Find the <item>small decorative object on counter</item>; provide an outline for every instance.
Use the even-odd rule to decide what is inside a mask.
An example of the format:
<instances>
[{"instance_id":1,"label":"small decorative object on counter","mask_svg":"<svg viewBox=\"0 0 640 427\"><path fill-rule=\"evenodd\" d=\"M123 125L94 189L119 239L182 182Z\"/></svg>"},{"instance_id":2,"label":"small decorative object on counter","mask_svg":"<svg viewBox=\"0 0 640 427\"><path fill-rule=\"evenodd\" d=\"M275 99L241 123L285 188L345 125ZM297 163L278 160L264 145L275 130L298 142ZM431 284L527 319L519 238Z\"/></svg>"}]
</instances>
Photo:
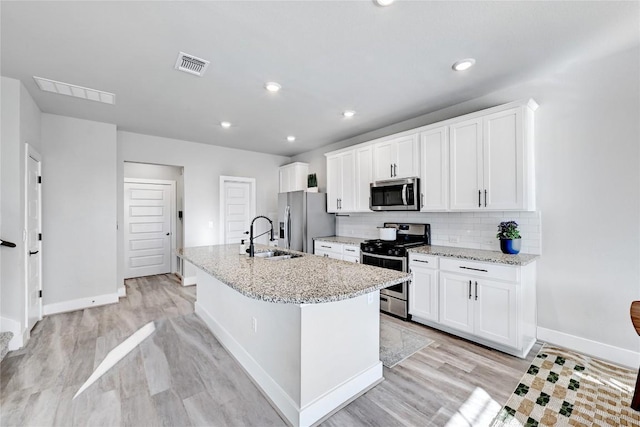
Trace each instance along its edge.
<instances>
[{"instance_id":1,"label":"small decorative object on counter","mask_svg":"<svg viewBox=\"0 0 640 427\"><path fill-rule=\"evenodd\" d=\"M308 185L307 192L318 192L317 179L316 175L317 174L313 173L312 174L308 174L307 183Z\"/></svg>"},{"instance_id":2,"label":"small decorative object on counter","mask_svg":"<svg viewBox=\"0 0 640 427\"><path fill-rule=\"evenodd\" d=\"M498 232L496 236L500 241L501 251L506 254L519 254L521 247L521 238L518 228L517 230L518 224L514 221L507 221L505 222L501 222L498 226Z\"/></svg>"},{"instance_id":3,"label":"small decorative object on counter","mask_svg":"<svg viewBox=\"0 0 640 427\"><path fill-rule=\"evenodd\" d=\"M239 253L241 255L246 255L246 248L245 241L243 238L241 241Z\"/></svg>"}]
</instances>

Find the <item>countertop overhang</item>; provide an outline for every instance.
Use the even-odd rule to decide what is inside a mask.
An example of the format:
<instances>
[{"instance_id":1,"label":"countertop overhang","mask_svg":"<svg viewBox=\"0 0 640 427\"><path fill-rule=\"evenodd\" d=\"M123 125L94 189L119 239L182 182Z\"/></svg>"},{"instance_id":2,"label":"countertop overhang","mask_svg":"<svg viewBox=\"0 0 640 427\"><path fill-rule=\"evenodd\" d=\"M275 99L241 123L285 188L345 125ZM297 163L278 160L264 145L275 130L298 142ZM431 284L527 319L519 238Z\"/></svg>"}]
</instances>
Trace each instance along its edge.
<instances>
[{"instance_id":1,"label":"countertop overhang","mask_svg":"<svg viewBox=\"0 0 640 427\"><path fill-rule=\"evenodd\" d=\"M501 264L505 264L515 266L523 266L528 264L539 258L539 255L529 254L520 254L514 255L506 254L496 251L477 249L455 247L427 245L409 249L409 253L416 253L460 259Z\"/></svg>"},{"instance_id":2,"label":"countertop overhang","mask_svg":"<svg viewBox=\"0 0 640 427\"><path fill-rule=\"evenodd\" d=\"M287 250L287 252L298 253L305 256L283 260L272 260L239 254L239 244L183 248L176 251L178 256L218 279L245 296L267 302L297 304L309 304L333 302L352 298L379 290L411 279L411 274L388 269L353 263ZM256 245L257 252L274 249L263 245Z\"/></svg>"}]
</instances>

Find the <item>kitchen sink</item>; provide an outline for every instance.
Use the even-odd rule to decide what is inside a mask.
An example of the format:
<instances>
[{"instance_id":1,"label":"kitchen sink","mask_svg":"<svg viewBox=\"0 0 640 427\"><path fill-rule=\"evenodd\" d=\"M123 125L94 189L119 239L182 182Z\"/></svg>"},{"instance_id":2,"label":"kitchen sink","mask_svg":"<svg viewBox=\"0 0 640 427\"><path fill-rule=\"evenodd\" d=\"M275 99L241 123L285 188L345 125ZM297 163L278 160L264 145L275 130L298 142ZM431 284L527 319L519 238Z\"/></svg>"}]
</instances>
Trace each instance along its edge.
<instances>
[{"instance_id":1,"label":"kitchen sink","mask_svg":"<svg viewBox=\"0 0 640 427\"><path fill-rule=\"evenodd\" d=\"M299 254L295 254L279 250L274 250L270 251L266 251L256 252L254 254L255 257L263 258L274 261L301 257L304 255Z\"/></svg>"}]
</instances>

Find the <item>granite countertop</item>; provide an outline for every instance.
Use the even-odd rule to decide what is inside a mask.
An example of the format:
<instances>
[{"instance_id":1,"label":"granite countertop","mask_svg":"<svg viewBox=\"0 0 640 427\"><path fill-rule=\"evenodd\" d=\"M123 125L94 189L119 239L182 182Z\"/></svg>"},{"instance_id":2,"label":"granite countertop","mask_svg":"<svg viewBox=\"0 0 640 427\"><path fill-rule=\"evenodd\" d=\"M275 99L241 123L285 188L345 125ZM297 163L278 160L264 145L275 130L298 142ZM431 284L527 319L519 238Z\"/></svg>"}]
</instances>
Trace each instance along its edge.
<instances>
[{"instance_id":1,"label":"granite countertop","mask_svg":"<svg viewBox=\"0 0 640 427\"><path fill-rule=\"evenodd\" d=\"M362 243L368 239L352 237L340 236L329 236L325 237L315 237L314 240L334 243L338 243L350 245L354 245L358 246Z\"/></svg>"},{"instance_id":2,"label":"granite countertop","mask_svg":"<svg viewBox=\"0 0 640 427\"><path fill-rule=\"evenodd\" d=\"M426 245L410 249L409 252L461 259L483 262L487 262L519 266L527 265L537 259L540 255L526 254L511 255L496 251L444 246L432 246Z\"/></svg>"},{"instance_id":3,"label":"granite countertop","mask_svg":"<svg viewBox=\"0 0 640 427\"><path fill-rule=\"evenodd\" d=\"M410 279L412 274L398 271L332 259L305 253L303 257L281 260L271 260L263 258L251 258L247 255L239 255L239 244L226 245L208 246L177 249L177 255L216 278L247 297L269 302L300 304L333 302L352 298L394 285ZM262 245L256 245L256 251L265 251L273 248ZM286 252L301 253L287 250Z\"/></svg>"}]
</instances>

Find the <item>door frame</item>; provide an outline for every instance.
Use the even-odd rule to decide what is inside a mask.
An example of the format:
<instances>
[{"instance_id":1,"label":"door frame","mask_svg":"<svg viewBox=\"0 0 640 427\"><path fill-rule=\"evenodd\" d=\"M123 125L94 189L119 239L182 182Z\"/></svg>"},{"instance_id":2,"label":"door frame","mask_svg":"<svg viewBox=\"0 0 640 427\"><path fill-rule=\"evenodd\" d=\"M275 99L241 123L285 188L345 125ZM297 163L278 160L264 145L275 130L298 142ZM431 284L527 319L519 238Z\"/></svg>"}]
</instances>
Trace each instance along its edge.
<instances>
[{"instance_id":1,"label":"door frame","mask_svg":"<svg viewBox=\"0 0 640 427\"><path fill-rule=\"evenodd\" d=\"M124 185L128 183L137 184L151 184L170 185L170 221L171 245L170 249L171 269L171 273L175 273L178 272L178 268L177 255L175 254L176 246L176 180L147 179L130 178L125 177L123 183L123 209L125 205L126 194L124 191ZM126 252L125 246L127 242L125 238L126 234L123 229L123 245L122 249L123 253L123 259ZM124 212L123 223L126 216L126 212ZM123 270L124 275L125 270Z\"/></svg>"},{"instance_id":2,"label":"door frame","mask_svg":"<svg viewBox=\"0 0 640 427\"><path fill-rule=\"evenodd\" d=\"M42 157L38 151L29 143L25 141L24 172L24 221L23 238L25 251L24 254L24 286L25 308L24 327L28 330L29 318L29 297L28 293L29 289L28 277L29 263L29 258L27 254L29 252L27 231L28 221L28 175L29 171L28 169L29 159L31 158L38 162L38 174L42 177ZM42 241L38 241L38 249L40 252L39 275L39 282L37 286L38 291L43 291L43 283L42 270L43 260ZM38 202L39 216L38 227L39 233L42 233L42 224L43 220L42 215L42 188L40 185L38 193ZM42 320L43 316L43 299L39 297L38 310L38 320ZM30 329L25 332L30 336Z\"/></svg>"},{"instance_id":3,"label":"door frame","mask_svg":"<svg viewBox=\"0 0 640 427\"><path fill-rule=\"evenodd\" d=\"M250 217L255 219L256 213L256 178L225 176L220 175L219 184L219 208L220 212L219 217L219 244L225 244L225 215L226 199L224 189L225 183L230 182L250 183Z\"/></svg>"}]
</instances>

